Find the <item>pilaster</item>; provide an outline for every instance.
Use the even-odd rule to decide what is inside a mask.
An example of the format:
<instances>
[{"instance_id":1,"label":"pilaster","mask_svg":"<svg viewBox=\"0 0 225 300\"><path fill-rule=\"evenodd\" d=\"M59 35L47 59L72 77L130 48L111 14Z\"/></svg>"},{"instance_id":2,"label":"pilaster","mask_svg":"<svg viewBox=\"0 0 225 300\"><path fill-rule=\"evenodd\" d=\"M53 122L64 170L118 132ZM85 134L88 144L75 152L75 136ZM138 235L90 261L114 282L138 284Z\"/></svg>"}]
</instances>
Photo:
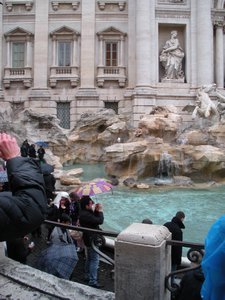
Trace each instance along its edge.
<instances>
[{"instance_id":1,"label":"pilaster","mask_svg":"<svg viewBox=\"0 0 225 300\"><path fill-rule=\"evenodd\" d=\"M143 87L150 88L151 76L150 77L151 69L151 33L150 35L151 25L150 17L151 11L151 6L150 1L146 0L140 0L136 2L136 87Z\"/></svg>"},{"instance_id":2,"label":"pilaster","mask_svg":"<svg viewBox=\"0 0 225 300\"><path fill-rule=\"evenodd\" d=\"M47 77L48 71L47 73L48 63L48 19L49 1L43 0L37 0L35 6L35 33L34 56L34 89L39 88L47 88Z\"/></svg>"},{"instance_id":3,"label":"pilaster","mask_svg":"<svg viewBox=\"0 0 225 300\"><path fill-rule=\"evenodd\" d=\"M213 29L211 13L211 0L198 0L197 3L197 57L197 61L198 67L197 72L198 76L197 80L199 85L209 84L213 82Z\"/></svg>"},{"instance_id":4,"label":"pilaster","mask_svg":"<svg viewBox=\"0 0 225 300\"><path fill-rule=\"evenodd\" d=\"M95 84L95 27L95 1L91 0L82 0L82 9L81 32L81 88L94 88Z\"/></svg>"}]
</instances>

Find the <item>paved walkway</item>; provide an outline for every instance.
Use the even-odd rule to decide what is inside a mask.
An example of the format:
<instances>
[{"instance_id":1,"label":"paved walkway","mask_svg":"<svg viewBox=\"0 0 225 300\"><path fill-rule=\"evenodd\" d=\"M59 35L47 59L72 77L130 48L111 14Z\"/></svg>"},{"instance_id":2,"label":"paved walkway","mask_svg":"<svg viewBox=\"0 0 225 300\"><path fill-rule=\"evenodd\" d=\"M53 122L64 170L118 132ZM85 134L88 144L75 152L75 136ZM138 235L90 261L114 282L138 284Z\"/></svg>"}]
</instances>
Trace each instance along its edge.
<instances>
[{"instance_id":1,"label":"paved walkway","mask_svg":"<svg viewBox=\"0 0 225 300\"><path fill-rule=\"evenodd\" d=\"M114 292L114 281L112 278L112 274L113 266L109 265L109 264L102 261L101 260L98 274L99 278L100 285L104 285L103 290ZM41 237L30 238L34 241L35 245L34 249L33 249L31 254L28 256L27 260L27 264L30 266L35 267L35 264L37 260L37 258L40 252L48 246L46 242L46 231L44 225L42 225L42 232ZM78 253L78 255L79 259L71 278L71 281L77 282L82 284L86 284L85 280L84 279L84 270L85 258L84 253ZM105 250L103 252L112 257L113 257L113 253L109 250L108 249L107 254Z\"/></svg>"}]
</instances>

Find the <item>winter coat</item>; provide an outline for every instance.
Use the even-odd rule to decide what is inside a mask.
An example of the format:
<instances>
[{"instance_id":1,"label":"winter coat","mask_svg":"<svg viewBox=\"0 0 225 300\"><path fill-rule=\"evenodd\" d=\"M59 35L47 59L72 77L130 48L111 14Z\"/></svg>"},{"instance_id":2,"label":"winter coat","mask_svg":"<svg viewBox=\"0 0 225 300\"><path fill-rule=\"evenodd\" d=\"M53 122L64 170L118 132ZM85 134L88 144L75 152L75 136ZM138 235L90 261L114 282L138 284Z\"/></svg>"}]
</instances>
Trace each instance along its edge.
<instances>
[{"instance_id":1,"label":"winter coat","mask_svg":"<svg viewBox=\"0 0 225 300\"><path fill-rule=\"evenodd\" d=\"M100 230L100 229L99 225L103 224L104 219L103 212L98 212L96 211L94 212L90 210L85 209L81 209L79 218L80 224L83 227ZM83 239L86 246L90 248L91 244L93 237L97 234L89 232L84 232L83 235Z\"/></svg>"},{"instance_id":2,"label":"winter coat","mask_svg":"<svg viewBox=\"0 0 225 300\"><path fill-rule=\"evenodd\" d=\"M7 170L10 188L11 192L0 192L0 241L8 240L22 237L36 229L44 221L47 207L47 200L45 192L44 181L42 173L38 162L31 158L20 157L16 157L7 161Z\"/></svg>"},{"instance_id":3,"label":"winter coat","mask_svg":"<svg viewBox=\"0 0 225 300\"><path fill-rule=\"evenodd\" d=\"M163 225L168 228L168 229L172 234L172 240L182 241L183 239L183 233L181 229L184 229L185 227L183 223L179 218L175 217L174 216L170 223L168 222ZM173 265L180 265L181 263L182 251L182 247L180 246L172 246L171 254L172 264Z\"/></svg>"},{"instance_id":4,"label":"winter coat","mask_svg":"<svg viewBox=\"0 0 225 300\"><path fill-rule=\"evenodd\" d=\"M43 173L45 185L47 198L49 199L53 199L54 198L54 194L53 193L55 190L55 186L56 180L53 174L49 173Z\"/></svg>"},{"instance_id":5,"label":"winter coat","mask_svg":"<svg viewBox=\"0 0 225 300\"><path fill-rule=\"evenodd\" d=\"M11 240L6 242L7 246L7 253L8 257L12 259L21 263L26 263L27 256L30 254L31 250L25 243L24 238L16 238L18 239Z\"/></svg>"},{"instance_id":6,"label":"winter coat","mask_svg":"<svg viewBox=\"0 0 225 300\"><path fill-rule=\"evenodd\" d=\"M194 270L186 273L183 277L181 281L180 286L177 297L174 299L179 300L201 300L201 288L204 281L204 275L201 268L200 269Z\"/></svg>"}]
</instances>

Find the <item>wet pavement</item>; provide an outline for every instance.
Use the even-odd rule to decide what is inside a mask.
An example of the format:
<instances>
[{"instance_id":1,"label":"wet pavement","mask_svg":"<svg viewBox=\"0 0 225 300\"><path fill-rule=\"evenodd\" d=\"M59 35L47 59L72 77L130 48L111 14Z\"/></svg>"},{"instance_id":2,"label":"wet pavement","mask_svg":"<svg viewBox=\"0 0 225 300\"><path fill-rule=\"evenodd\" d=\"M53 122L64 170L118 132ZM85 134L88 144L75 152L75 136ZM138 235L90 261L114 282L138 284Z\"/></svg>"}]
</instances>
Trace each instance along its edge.
<instances>
[{"instance_id":1,"label":"wet pavement","mask_svg":"<svg viewBox=\"0 0 225 300\"><path fill-rule=\"evenodd\" d=\"M113 266L103 261L100 261L100 264L98 272L99 284L105 286L101 289L107 291L114 292L114 281L112 277L113 273ZM46 242L46 236L47 236L46 232L45 225L42 225L41 235L42 236L38 237L31 236L31 241L35 242L35 246L31 253L28 255L27 260L27 265L28 265L35 268L35 266L38 256L42 250L43 250L48 246ZM79 259L77 264L71 277L71 281L72 281L87 285L86 281L85 283L84 274L85 256L84 251L80 253L78 253L78 255ZM108 255L109 255L112 259L114 255L112 251L113 250L107 249L101 250Z\"/></svg>"}]
</instances>

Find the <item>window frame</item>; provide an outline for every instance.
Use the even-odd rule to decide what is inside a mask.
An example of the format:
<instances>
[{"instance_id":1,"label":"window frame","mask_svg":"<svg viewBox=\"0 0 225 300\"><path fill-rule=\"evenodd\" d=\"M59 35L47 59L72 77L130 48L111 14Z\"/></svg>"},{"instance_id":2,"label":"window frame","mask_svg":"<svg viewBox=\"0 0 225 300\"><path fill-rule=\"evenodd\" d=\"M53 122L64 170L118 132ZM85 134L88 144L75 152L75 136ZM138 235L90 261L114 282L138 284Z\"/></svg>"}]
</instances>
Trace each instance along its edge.
<instances>
[{"instance_id":1,"label":"window frame","mask_svg":"<svg viewBox=\"0 0 225 300\"><path fill-rule=\"evenodd\" d=\"M104 61L105 61L104 65L108 67L114 67L118 66L119 50L119 48L118 41L114 40L115 41L106 40L105 43L105 48L104 46L105 54ZM108 46L110 47L109 51L107 50ZM113 47L116 46L116 48L114 51ZM109 52L109 59L107 58L108 54ZM116 57L114 59L114 53ZM109 61L109 64L106 62Z\"/></svg>"}]
</instances>

